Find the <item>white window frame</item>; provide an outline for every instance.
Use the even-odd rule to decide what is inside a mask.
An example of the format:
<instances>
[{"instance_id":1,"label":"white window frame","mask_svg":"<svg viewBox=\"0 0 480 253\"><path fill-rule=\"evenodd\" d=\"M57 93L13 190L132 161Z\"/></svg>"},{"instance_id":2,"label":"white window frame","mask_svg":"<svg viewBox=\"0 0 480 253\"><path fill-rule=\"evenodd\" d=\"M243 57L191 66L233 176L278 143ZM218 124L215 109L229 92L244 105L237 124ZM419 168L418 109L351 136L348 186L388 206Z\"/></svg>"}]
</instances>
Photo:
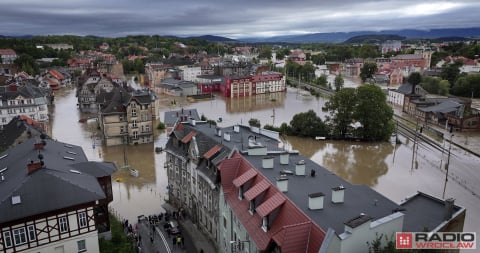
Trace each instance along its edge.
<instances>
[{"instance_id":1,"label":"white window frame","mask_svg":"<svg viewBox=\"0 0 480 253\"><path fill-rule=\"evenodd\" d=\"M6 248L9 248L13 246L12 236L10 231L6 231L4 232L3 233L3 238L4 244Z\"/></svg>"},{"instance_id":2,"label":"white window frame","mask_svg":"<svg viewBox=\"0 0 480 253\"><path fill-rule=\"evenodd\" d=\"M26 243L27 243L27 235L25 229L25 227L21 227L19 228L13 229L13 238L15 246L22 245Z\"/></svg>"},{"instance_id":3,"label":"white window frame","mask_svg":"<svg viewBox=\"0 0 480 253\"><path fill-rule=\"evenodd\" d=\"M79 253L82 252L86 252L87 250L86 246L86 242L84 238L83 240L81 240L77 241L77 248Z\"/></svg>"},{"instance_id":4,"label":"white window frame","mask_svg":"<svg viewBox=\"0 0 480 253\"><path fill-rule=\"evenodd\" d=\"M65 216L63 216L58 218L59 230L62 233L68 232L68 224L67 217Z\"/></svg>"},{"instance_id":5,"label":"white window frame","mask_svg":"<svg viewBox=\"0 0 480 253\"><path fill-rule=\"evenodd\" d=\"M28 240L31 242L36 240L36 233L35 226L33 225L29 225L27 226L28 236Z\"/></svg>"},{"instance_id":6,"label":"white window frame","mask_svg":"<svg viewBox=\"0 0 480 253\"><path fill-rule=\"evenodd\" d=\"M134 120L132 122L132 127L135 128L137 127L137 122L138 121Z\"/></svg>"},{"instance_id":7,"label":"white window frame","mask_svg":"<svg viewBox=\"0 0 480 253\"><path fill-rule=\"evenodd\" d=\"M134 108L132 108L131 113L132 113L132 117L136 117L137 115L136 109Z\"/></svg>"},{"instance_id":8,"label":"white window frame","mask_svg":"<svg viewBox=\"0 0 480 253\"><path fill-rule=\"evenodd\" d=\"M88 227L88 221L86 212L79 212L78 215L79 228L83 228Z\"/></svg>"}]
</instances>

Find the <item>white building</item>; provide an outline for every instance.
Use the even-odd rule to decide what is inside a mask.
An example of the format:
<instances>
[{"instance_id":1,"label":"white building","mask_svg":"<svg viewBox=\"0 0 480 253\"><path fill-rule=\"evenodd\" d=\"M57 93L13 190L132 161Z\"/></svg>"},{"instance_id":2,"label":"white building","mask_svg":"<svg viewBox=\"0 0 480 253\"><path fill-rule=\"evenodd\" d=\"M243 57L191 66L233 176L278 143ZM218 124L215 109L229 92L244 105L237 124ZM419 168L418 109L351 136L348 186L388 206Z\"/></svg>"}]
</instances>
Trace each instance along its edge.
<instances>
[{"instance_id":1,"label":"white building","mask_svg":"<svg viewBox=\"0 0 480 253\"><path fill-rule=\"evenodd\" d=\"M201 71L201 67L199 66L180 66L179 68L181 72L181 75L183 80L197 83L199 82L198 76L200 76L202 72Z\"/></svg>"},{"instance_id":2,"label":"white building","mask_svg":"<svg viewBox=\"0 0 480 253\"><path fill-rule=\"evenodd\" d=\"M49 122L48 107L49 103L46 92L40 88L29 84L22 86L18 86L13 84L8 86L0 87L0 95L1 99L0 108L0 127L9 123L15 116L26 115L36 121L41 122Z\"/></svg>"}]
</instances>

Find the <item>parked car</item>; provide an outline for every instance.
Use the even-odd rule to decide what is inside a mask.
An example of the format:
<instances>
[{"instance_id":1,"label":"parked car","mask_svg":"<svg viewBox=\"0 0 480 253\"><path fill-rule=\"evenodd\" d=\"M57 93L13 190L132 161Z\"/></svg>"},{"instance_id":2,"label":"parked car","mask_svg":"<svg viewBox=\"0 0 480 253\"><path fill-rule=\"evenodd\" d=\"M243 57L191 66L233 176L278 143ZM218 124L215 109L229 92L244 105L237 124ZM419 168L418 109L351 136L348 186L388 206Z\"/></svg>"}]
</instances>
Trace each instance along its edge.
<instances>
[{"instance_id":1,"label":"parked car","mask_svg":"<svg viewBox=\"0 0 480 253\"><path fill-rule=\"evenodd\" d=\"M175 220L170 220L164 224L164 228L168 233L172 235L176 235L180 234L180 230L178 224L179 223Z\"/></svg>"}]
</instances>

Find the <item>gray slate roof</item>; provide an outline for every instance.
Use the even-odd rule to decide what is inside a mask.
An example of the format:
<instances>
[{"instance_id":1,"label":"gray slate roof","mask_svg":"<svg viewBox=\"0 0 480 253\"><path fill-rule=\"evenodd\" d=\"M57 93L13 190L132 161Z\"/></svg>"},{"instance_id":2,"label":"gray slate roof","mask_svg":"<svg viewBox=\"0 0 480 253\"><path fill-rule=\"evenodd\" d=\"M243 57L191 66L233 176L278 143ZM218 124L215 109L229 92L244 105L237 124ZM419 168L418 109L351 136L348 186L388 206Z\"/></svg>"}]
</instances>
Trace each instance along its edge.
<instances>
[{"instance_id":1,"label":"gray slate roof","mask_svg":"<svg viewBox=\"0 0 480 253\"><path fill-rule=\"evenodd\" d=\"M166 111L164 114L164 120L163 122L168 126L173 126L176 122L181 116L185 116L190 117L197 121L201 120L200 119L200 117L196 109L180 109L182 110L172 111Z\"/></svg>"},{"instance_id":2,"label":"gray slate roof","mask_svg":"<svg viewBox=\"0 0 480 253\"><path fill-rule=\"evenodd\" d=\"M201 131L217 142L231 149L235 147L240 151L247 150L248 142L248 137L254 135L259 143L267 147L269 151L276 151L276 153L270 153L267 155L274 158L274 169L262 169L262 161L265 156L250 156L243 154L249 162L271 181L274 186L276 185L276 180L280 175L280 171L285 170L295 171L295 164L301 160L305 161L307 176L288 176L288 190L285 194L304 212L323 229L333 228L339 234L344 231L344 223L349 221L363 213L375 220L389 215L400 207L400 206L369 187L365 185L357 185L351 184L328 170L305 157L297 153L293 153L289 154L289 165L280 165L279 155L283 150L278 147L278 141L273 139L250 132L248 127L243 126L239 129L244 133L235 133L232 127L222 128L222 137L215 136L214 127L210 128L207 124L197 124L194 128L197 132ZM312 193L317 193L321 192L325 195L324 206L324 210L312 210L308 209L308 195ZM331 202L332 189L341 185L345 188L345 202L341 204L335 204ZM230 132L231 136L231 142L223 140L223 133ZM313 168L316 172L316 177L310 177L310 171ZM241 139L243 139L243 148L242 143ZM189 128L192 126L185 126Z\"/></svg>"},{"instance_id":3,"label":"gray slate roof","mask_svg":"<svg viewBox=\"0 0 480 253\"><path fill-rule=\"evenodd\" d=\"M3 173L5 180L0 183L0 224L26 217L40 214L91 202L105 198L105 194L96 177L111 175L116 169L113 164L105 163L89 162L81 147L47 139L45 140L47 145L40 152L43 156L44 166L28 175L27 164L31 161L37 162L39 151L34 149L34 143L40 142L39 138L32 138L0 154L0 168L7 168ZM12 196L20 196L21 203L12 205ZM64 156L73 158L75 160L64 159Z\"/></svg>"}]
</instances>

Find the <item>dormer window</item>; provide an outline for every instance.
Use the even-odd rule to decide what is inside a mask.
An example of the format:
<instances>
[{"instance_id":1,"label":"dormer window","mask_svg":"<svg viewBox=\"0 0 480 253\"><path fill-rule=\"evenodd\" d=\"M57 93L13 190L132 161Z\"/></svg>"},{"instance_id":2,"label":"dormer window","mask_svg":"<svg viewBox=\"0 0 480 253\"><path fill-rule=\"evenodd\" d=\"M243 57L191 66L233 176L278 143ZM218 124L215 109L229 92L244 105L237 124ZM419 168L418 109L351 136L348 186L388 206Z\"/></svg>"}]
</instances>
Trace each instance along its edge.
<instances>
[{"instance_id":1,"label":"dormer window","mask_svg":"<svg viewBox=\"0 0 480 253\"><path fill-rule=\"evenodd\" d=\"M268 216L266 216L262 218L262 225L261 227L264 232L267 232L268 230Z\"/></svg>"},{"instance_id":2,"label":"dormer window","mask_svg":"<svg viewBox=\"0 0 480 253\"><path fill-rule=\"evenodd\" d=\"M255 201L254 199L250 201L249 202L249 210L250 214L254 215L253 214L255 210Z\"/></svg>"},{"instance_id":3,"label":"dormer window","mask_svg":"<svg viewBox=\"0 0 480 253\"><path fill-rule=\"evenodd\" d=\"M241 200L243 199L243 186L240 186L238 189L238 199Z\"/></svg>"}]
</instances>

